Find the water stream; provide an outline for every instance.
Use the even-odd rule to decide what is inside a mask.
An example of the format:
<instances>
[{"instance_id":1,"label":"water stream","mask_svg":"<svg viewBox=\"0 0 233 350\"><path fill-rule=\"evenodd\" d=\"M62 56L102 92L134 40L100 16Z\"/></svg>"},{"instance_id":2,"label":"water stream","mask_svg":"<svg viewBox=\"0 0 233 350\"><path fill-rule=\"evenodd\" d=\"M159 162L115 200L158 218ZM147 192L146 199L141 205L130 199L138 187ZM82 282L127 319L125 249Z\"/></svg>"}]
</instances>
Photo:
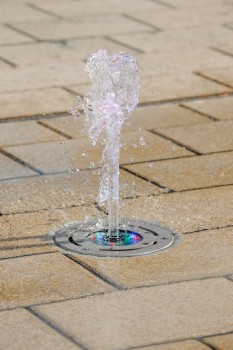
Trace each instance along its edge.
<instances>
[{"instance_id":1,"label":"water stream","mask_svg":"<svg viewBox=\"0 0 233 350\"><path fill-rule=\"evenodd\" d=\"M105 240L119 240L119 226L118 222L119 202L119 166L120 144L120 135L123 123L129 116L138 103L138 95L140 84L140 76L138 66L134 57L126 53L122 52L109 56L106 50L100 50L88 59L85 69L89 75L91 82L91 89L83 98L77 97L77 105L82 108L85 114L88 133L94 146L99 138L103 144L102 163L102 172L100 188L98 198L98 202L100 206L107 203L108 209L108 229L105 234Z\"/></svg>"}]
</instances>

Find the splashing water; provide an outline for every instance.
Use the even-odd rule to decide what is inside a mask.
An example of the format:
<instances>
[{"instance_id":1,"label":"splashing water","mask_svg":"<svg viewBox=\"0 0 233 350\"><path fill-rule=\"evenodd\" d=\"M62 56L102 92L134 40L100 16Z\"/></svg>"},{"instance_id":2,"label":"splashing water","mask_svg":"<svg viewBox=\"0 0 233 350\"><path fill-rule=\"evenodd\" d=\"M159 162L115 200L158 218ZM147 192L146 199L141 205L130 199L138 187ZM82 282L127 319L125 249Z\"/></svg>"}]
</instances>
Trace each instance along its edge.
<instances>
[{"instance_id":1,"label":"splashing water","mask_svg":"<svg viewBox=\"0 0 233 350\"><path fill-rule=\"evenodd\" d=\"M135 58L128 54L122 52L109 56L106 50L100 50L88 59L85 69L88 73L92 83L90 92L85 95L83 99L77 96L77 105L83 109L86 117L86 121L88 129L88 133L94 146L99 138L101 139L103 144L102 163L102 175L98 201L101 207L106 201L108 204L108 233L109 237L113 237L118 236L119 186L119 164L120 142L120 134L123 122L130 114L136 106L138 102L138 95L140 84L140 76L138 66ZM70 112L76 115L77 109L74 108L75 113Z\"/></svg>"}]
</instances>

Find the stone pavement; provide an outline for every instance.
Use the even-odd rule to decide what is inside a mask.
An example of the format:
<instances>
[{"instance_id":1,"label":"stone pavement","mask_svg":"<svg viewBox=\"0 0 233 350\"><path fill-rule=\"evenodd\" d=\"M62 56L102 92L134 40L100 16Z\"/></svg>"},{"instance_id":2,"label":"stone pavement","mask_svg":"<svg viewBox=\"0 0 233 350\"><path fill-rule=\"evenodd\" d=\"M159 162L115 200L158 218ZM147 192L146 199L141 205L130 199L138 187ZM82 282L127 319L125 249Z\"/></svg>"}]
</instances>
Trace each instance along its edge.
<instances>
[{"instance_id":1,"label":"stone pavement","mask_svg":"<svg viewBox=\"0 0 233 350\"><path fill-rule=\"evenodd\" d=\"M233 0L39 0L0 0L0 245L1 286L0 291L0 348L10 350L75 350L124 350L128 349L161 350L233 350L233 65ZM75 95L85 93L89 87L89 78L83 70L86 58L101 47L111 52L126 51L136 56L140 66L142 81L139 106L132 116L130 125L124 126L122 135L121 170L121 216L160 222L182 234L182 243L160 255L118 259L65 256L45 239L47 234L68 221L81 221L106 216L96 205L101 146L93 147L83 132L84 117L75 120L66 112L75 102ZM139 142L142 137L146 145Z\"/></svg>"}]
</instances>

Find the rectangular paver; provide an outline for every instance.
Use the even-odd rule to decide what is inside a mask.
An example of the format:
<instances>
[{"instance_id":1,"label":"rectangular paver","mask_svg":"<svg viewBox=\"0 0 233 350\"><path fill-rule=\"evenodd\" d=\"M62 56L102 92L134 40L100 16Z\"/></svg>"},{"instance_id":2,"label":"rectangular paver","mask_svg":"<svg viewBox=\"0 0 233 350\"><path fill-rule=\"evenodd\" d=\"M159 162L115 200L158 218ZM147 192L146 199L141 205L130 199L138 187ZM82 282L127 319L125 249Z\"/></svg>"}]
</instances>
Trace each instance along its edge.
<instances>
[{"instance_id":1,"label":"rectangular paver","mask_svg":"<svg viewBox=\"0 0 233 350\"><path fill-rule=\"evenodd\" d=\"M233 152L226 152L228 153L223 153L200 156L189 157L185 158L154 162L128 165L125 168L143 177L156 182L163 186L176 191L188 190L198 188L219 186L220 185L233 184Z\"/></svg>"},{"instance_id":2,"label":"rectangular paver","mask_svg":"<svg viewBox=\"0 0 233 350\"><path fill-rule=\"evenodd\" d=\"M113 288L103 282L71 260L59 253L49 253L45 254L23 257L18 257L17 260L13 259L1 260L0 264L2 273L1 282L1 297L0 308L3 309L29 305L39 303L51 302L81 296L87 294L114 290Z\"/></svg>"},{"instance_id":3,"label":"rectangular paver","mask_svg":"<svg viewBox=\"0 0 233 350\"><path fill-rule=\"evenodd\" d=\"M5 59L9 60L17 65L18 69L21 67L33 66L42 65L48 64L52 62L55 63L64 62L68 63L74 61L81 60L82 56L70 48L65 46L60 43L48 43L38 42L24 45L10 46L6 46L1 49L1 57Z\"/></svg>"},{"instance_id":4,"label":"rectangular paver","mask_svg":"<svg viewBox=\"0 0 233 350\"><path fill-rule=\"evenodd\" d=\"M39 21L48 20L53 17L49 15L36 10L30 7L25 3L21 3L17 2L13 1L15 2L2 2L1 5L0 22L2 23L6 23L25 21Z\"/></svg>"},{"instance_id":5,"label":"rectangular paver","mask_svg":"<svg viewBox=\"0 0 233 350\"><path fill-rule=\"evenodd\" d=\"M80 55L83 59L87 59L90 55L97 51L101 48L103 48L107 50L108 54L113 54L122 51L126 51L132 54L138 53L136 52L139 50L135 50L124 45L113 41L107 37L108 38L98 37L93 38L89 37L91 38L81 38L69 40L67 42L67 46L73 49L74 50L76 55ZM83 7L83 2L82 5Z\"/></svg>"},{"instance_id":6,"label":"rectangular paver","mask_svg":"<svg viewBox=\"0 0 233 350\"><path fill-rule=\"evenodd\" d=\"M47 40L47 39L54 40L69 39L71 38L86 37L94 35L108 35L112 33L137 32L138 31L147 31L151 29L149 25L138 23L137 22L119 15L107 15L103 16L97 16L81 17L68 21L62 20L58 21L54 20L48 21L43 21L43 25L38 26L36 23L30 22L21 22L13 25L18 29L30 34L34 36L38 39Z\"/></svg>"},{"instance_id":7,"label":"rectangular paver","mask_svg":"<svg viewBox=\"0 0 233 350\"><path fill-rule=\"evenodd\" d=\"M100 0L90 0L80 3L74 0L67 0L66 4L61 2L57 4L57 2L52 1L40 3L40 8L51 12L63 17L80 17L94 14L99 15L113 13L124 13L128 11L132 13L132 9L140 11L142 10L155 11L159 11L168 10L161 5L155 2L146 1L140 0L130 0L126 2L122 0L118 0L117 2L113 0L102 1Z\"/></svg>"},{"instance_id":8,"label":"rectangular paver","mask_svg":"<svg viewBox=\"0 0 233 350\"><path fill-rule=\"evenodd\" d=\"M202 113L205 115L221 120L224 120L233 119L233 112L232 108L233 104L233 97L231 96L225 98L209 99L201 101L186 102L184 105L190 108L195 111Z\"/></svg>"},{"instance_id":9,"label":"rectangular paver","mask_svg":"<svg viewBox=\"0 0 233 350\"><path fill-rule=\"evenodd\" d=\"M30 176L37 175L37 173L30 169L20 164L8 157L0 153L0 165L1 163L0 170L0 180L5 179L6 179L25 176Z\"/></svg>"},{"instance_id":10,"label":"rectangular paver","mask_svg":"<svg viewBox=\"0 0 233 350\"><path fill-rule=\"evenodd\" d=\"M211 120L207 117L201 115L197 112L192 111L186 108L183 108L177 105L172 105L168 106L151 106L140 108L138 108L133 112L128 121L125 122L123 126L122 132L137 132L141 130L147 130L152 129L156 127L167 127L192 124L199 123L209 122ZM69 115L65 115L60 117L40 120L40 122L44 125L51 127L52 129L60 131L71 137L76 138L85 137L85 119L84 115L80 115L77 119L74 118Z\"/></svg>"},{"instance_id":11,"label":"rectangular paver","mask_svg":"<svg viewBox=\"0 0 233 350\"><path fill-rule=\"evenodd\" d=\"M142 77L141 83L141 87L139 97L139 103L146 103L159 101L180 99L190 97L205 97L209 95L216 94L226 93L231 91L231 89L227 87L223 86L219 84L190 73L185 73L177 75L169 75L157 76L153 79L149 77ZM78 94L82 95L89 91L89 85L85 84L81 84L77 86L69 86Z\"/></svg>"},{"instance_id":12,"label":"rectangular paver","mask_svg":"<svg viewBox=\"0 0 233 350\"><path fill-rule=\"evenodd\" d=\"M31 94L33 94L33 90L40 89L45 89L53 87L59 87L79 83L88 83L88 74L83 70L84 64L75 61L68 64L65 62L51 62L43 65L23 66L18 69L10 68L1 72L1 81L0 92L2 93L10 92L24 93L26 99L28 94L26 91L31 90ZM66 105L65 101L62 101L62 96L61 98L60 105L62 102L63 109L60 111L67 111L71 105ZM3 98L8 98L12 101L7 101L12 110L12 102L14 99L14 95L7 96L3 95ZM54 101L55 96L50 95L48 90L46 100L50 100ZM40 99L40 95L35 102L36 106L39 102L42 106L45 103ZM63 93L64 96L68 94L66 90ZM56 90L53 88L54 93L56 96ZM49 105L47 102L48 108L47 114L49 110ZM76 74L73 74L75 70ZM29 115L26 112L25 115Z\"/></svg>"},{"instance_id":13,"label":"rectangular paver","mask_svg":"<svg viewBox=\"0 0 233 350\"><path fill-rule=\"evenodd\" d=\"M127 291L95 296L88 298L41 306L34 308L74 336L81 340L83 344L91 348L106 350L123 348L138 347L150 343L158 343L170 340L178 340L183 338L196 337L221 332L231 331L233 322L232 283L224 278L215 278L204 280L180 283L148 288L141 288ZM113 336L112 329L117 330ZM147 322L141 322L146 318Z\"/></svg>"},{"instance_id":14,"label":"rectangular paver","mask_svg":"<svg viewBox=\"0 0 233 350\"><path fill-rule=\"evenodd\" d=\"M142 76L157 76L171 74L184 74L190 72L203 71L206 69L214 68L215 69L224 67L225 71L229 66L231 69L233 62L233 58L213 50L209 48L203 48L199 48L191 49L183 51L179 50L172 52L156 52L137 55L137 59L140 67L140 71ZM156 70L155 67L160 67Z\"/></svg>"},{"instance_id":15,"label":"rectangular paver","mask_svg":"<svg viewBox=\"0 0 233 350\"><path fill-rule=\"evenodd\" d=\"M223 68L216 69L202 70L201 73L202 75L215 81L217 81L228 86L233 87L233 67L228 67L227 69Z\"/></svg>"},{"instance_id":16,"label":"rectangular paver","mask_svg":"<svg viewBox=\"0 0 233 350\"><path fill-rule=\"evenodd\" d=\"M72 95L66 91L59 88L47 88L49 89L35 90L26 91L12 92L0 93L0 119L14 118L18 117L31 116L39 114L56 113L65 111L74 104L74 100ZM17 108L15 107L17 104Z\"/></svg>"},{"instance_id":17,"label":"rectangular paver","mask_svg":"<svg viewBox=\"0 0 233 350\"><path fill-rule=\"evenodd\" d=\"M228 151L233 150L233 140L232 136L233 132L233 121L223 121L213 122L202 124L198 124L190 126L184 126L173 128L160 129L156 129L160 134L179 142L185 146L188 146L197 151L201 153L210 153L215 152Z\"/></svg>"},{"instance_id":18,"label":"rectangular paver","mask_svg":"<svg viewBox=\"0 0 233 350\"><path fill-rule=\"evenodd\" d=\"M72 343L50 327L40 320L35 316L31 314L27 311L23 309L19 309L15 310L10 310L1 312L0 315L1 331L0 338L1 346L6 349L21 349L28 350L32 349L39 350L49 350L55 348L58 350L79 350L80 348Z\"/></svg>"},{"instance_id":19,"label":"rectangular paver","mask_svg":"<svg viewBox=\"0 0 233 350\"><path fill-rule=\"evenodd\" d=\"M201 2L201 6L185 8L185 1L183 1L182 8L176 11L172 10L163 11L148 11L144 10L139 12L133 11L131 14L133 17L143 21L152 25L155 25L164 30L174 29L179 28L184 28L185 31L188 26L196 26L206 24L210 24L225 23L231 19L232 19L232 15L231 11L226 11L226 6L220 4L216 6L204 6ZM171 1L171 5L175 2Z\"/></svg>"},{"instance_id":20,"label":"rectangular paver","mask_svg":"<svg viewBox=\"0 0 233 350\"><path fill-rule=\"evenodd\" d=\"M165 194L160 196L134 199L124 200L122 204L122 216L151 221L160 222L179 232L190 232L209 228L223 227L233 224L233 215L232 211L233 199L233 185L213 188L189 191L185 192Z\"/></svg>"},{"instance_id":21,"label":"rectangular paver","mask_svg":"<svg viewBox=\"0 0 233 350\"><path fill-rule=\"evenodd\" d=\"M195 279L217 276L226 275L233 271L233 263L232 259L233 249L232 237L233 231L233 227L223 229L204 231L183 236L180 243L175 247L169 249L158 255L144 256L136 257L132 259L122 258L123 259L111 258L106 265L105 259L101 259L88 257L79 257L78 259L86 263L99 272L117 282L121 285L132 288L147 285L153 285Z\"/></svg>"},{"instance_id":22,"label":"rectangular paver","mask_svg":"<svg viewBox=\"0 0 233 350\"><path fill-rule=\"evenodd\" d=\"M86 169L100 166L102 151L102 144L92 145L89 139L85 138L83 138L76 140L72 140L62 141L62 144L55 142L31 145L26 146L8 147L5 148L8 152L16 156L39 169L45 173L50 173L72 169ZM121 139L122 147L120 155L120 163L123 164L149 160L173 158L180 156L185 156L192 155L192 153L160 137L149 132L142 132L123 133Z\"/></svg>"},{"instance_id":23,"label":"rectangular paver","mask_svg":"<svg viewBox=\"0 0 233 350\"><path fill-rule=\"evenodd\" d=\"M0 183L0 212L5 213L21 213L31 211L35 211L43 209L58 209L92 203L96 202L99 189L99 177L97 171L81 171L77 173L69 174L63 174L43 176L34 178L29 178L16 181L11 180ZM120 182L121 180L120 193L121 197L127 197L142 196L161 193L162 189L123 170L120 173Z\"/></svg>"},{"instance_id":24,"label":"rectangular paver","mask_svg":"<svg viewBox=\"0 0 233 350\"><path fill-rule=\"evenodd\" d=\"M6 258L55 251L59 250L52 244L52 239L48 240L47 234L50 234L66 223L76 221L96 220L96 223L100 217L101 219L104 214L100 212L93 206L81 206L77 207L57 210L38 211L34 213L30 213L10 215L4 215L0 216L0 258Z\"/></svg>"},{"instance_id":25,"label":"rectangular paver","mask_svg":"<svg viewBox=\"0 0 233 350\"><path fill-rule=\"evenodd\" d=\"M21 122L3 123L0 124L0 146L20 145L34 143L47 142L49 141L64 140L65 138L57 133L39 124L35 121L19 121Z\"/></svg>"}]
</instances>

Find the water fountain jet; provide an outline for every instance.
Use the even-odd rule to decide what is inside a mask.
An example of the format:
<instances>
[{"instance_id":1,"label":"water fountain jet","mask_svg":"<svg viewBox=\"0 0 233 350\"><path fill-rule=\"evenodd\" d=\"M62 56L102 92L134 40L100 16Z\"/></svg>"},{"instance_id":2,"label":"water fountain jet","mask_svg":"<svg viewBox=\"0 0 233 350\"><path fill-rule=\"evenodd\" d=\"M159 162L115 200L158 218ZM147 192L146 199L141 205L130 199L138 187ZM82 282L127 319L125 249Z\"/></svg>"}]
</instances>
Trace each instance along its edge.
<instances>
[{"instance_id":1,"label":"water fountain jet","mask_svg":"<svg viewBox=\"0 0 233 350\"><path fill-rule=\"evenodd\" d=\"M174 233L161 225L127 219L119 221L118 217L119 207L119 170L120 136L122 125L137 105L140 82L140 76L137 61L131 55L122 52L109 56L106 50L100 50L88 59L85 69L89 75L92 84L91 89L83 98L77 96L77 107L70 110L74 116L78 108L82 109L85 115L88 134L94 146L99 138L103 143L102 164L102 174L98 201L99 207L107 202L108 210L108 219L102 222L101 227L97 227L96 222L82 223L73 223L57 231L54 238L55 243L65 252L69 252L102 256L111 256L120 257L146 254L166 248L174 243L176 237Z\"/></svg>"}]
</instances>

